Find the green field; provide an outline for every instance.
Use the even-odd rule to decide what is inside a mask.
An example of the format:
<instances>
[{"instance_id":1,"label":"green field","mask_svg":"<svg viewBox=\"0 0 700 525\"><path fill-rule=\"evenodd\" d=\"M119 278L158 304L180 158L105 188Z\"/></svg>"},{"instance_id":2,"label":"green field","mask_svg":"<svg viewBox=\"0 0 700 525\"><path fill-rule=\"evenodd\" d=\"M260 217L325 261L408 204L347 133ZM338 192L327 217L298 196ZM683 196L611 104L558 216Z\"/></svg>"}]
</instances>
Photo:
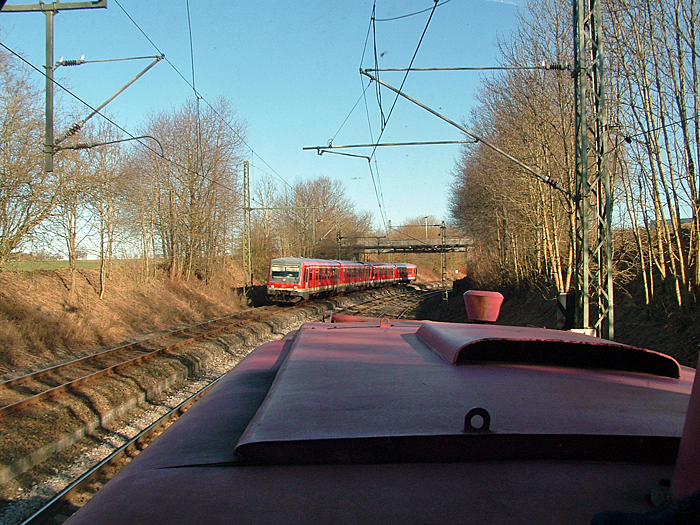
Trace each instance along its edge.
<instances>
[{"instance_id":1,"label":"green field","mask_svg":"<svg viewBox=\"0 0 700 525\"><path fill-rule=\"evenodd\" d=\"M68 268L69 264L67 260L57 261L14 261L8 262L1 266L0 270L4 270L16 272L42 270L50 270ZM99 268L100 262L99 260L80 260L76 262L77 268L90 269L94 269Z\"/></svg>"}]
</instances>

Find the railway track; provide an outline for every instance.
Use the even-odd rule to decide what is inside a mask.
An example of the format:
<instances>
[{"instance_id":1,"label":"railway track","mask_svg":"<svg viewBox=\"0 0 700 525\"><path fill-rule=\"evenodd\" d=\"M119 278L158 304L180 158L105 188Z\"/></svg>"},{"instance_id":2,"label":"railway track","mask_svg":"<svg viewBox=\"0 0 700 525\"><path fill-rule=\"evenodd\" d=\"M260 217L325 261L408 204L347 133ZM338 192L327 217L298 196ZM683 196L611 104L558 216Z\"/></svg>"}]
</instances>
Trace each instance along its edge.
<instances>
[{"instance_id":1,"label":"railway track","mask_svg":"<svg viewBox=\"0 0 700 525\"><path fill-rule=\"evenodd\" d=\"M0 419L34 404L50 399L59 394L69 391L105 376L136 365L165 353L232 329L295 308L291 307L267 306L247 310L158 335L140 341L122 345L43 369L0 383ZM426 298L442 291L429 290L425 291L405 290L397 296L373 298L343 310L345 314L400 318Z\"/></svg>"},{"instance_id":2,"label":"railway track","mask_svg":"<svg viewBox=\"0 0 700 525\"><path fill-rule=\"evenodd\" d=\"M403 290L399 293L390 297L376 297L338 311L338 313L368 317L386 317L396 319L405 318L409 312L414 311L422 302L431 297L443 294L443 289L433 290L434 289L425 290L417 290L408 288Z\"/></svg>"},{"instance_id":3,"label":"railway track","mask_svg":"<svg viewBox=\"0 0 700 525\"><path fill-rule=\"evenodd\" d=\"M218 334L224 331L280 313L287 310L276 305L247 310L155 336L150 338L101 351L78 359L40 370L0 383L0 418L83 385L89 382L138 364L172 350Z\"/></svg>"},{"instance_id":4,"label":"railway track","mask_svg":"<svg viewBox=\"0 0 700 525\"><path fill-rule=\"evenodd\" d=\"M146 447L224 376L220 376L146 428L78 478L72 482L41 508L23 521L21 525L37 525L61 523L91 499L94 494L137 454Z\"/></svg>"},{"instance_id":5,"label":"railway track","mask_svg":"<svg viewBox=\"0 0 700 525\"><path fill-rule=\"evenodd\" d=\"M158 336L147 340L97 353L77 360L10 380L0 385L0 395L10 390L34 401L21 401L28 407L37 402L35 396L42 396L46 400L62 391L85 390L84 384L93 379L83 379L94 374L107 374L117 366L132 366L144 361L151 352L163 353L201 339L271 316L300 308L296 306L283 308L272 307L250 310ZM57 470L62 479L77 479L58 494L57 489L49 491L52 498L43 508L24 521L29 512L24 511L20 520L9 519L8 523L58 523L71 513L69 509L79 506L90 498L91 491L95 491L122 466L128 463L130 455L135 455L200 396L209 387L205 388L176 407L150 427L131 439L98 465L80 476L79 470L68 476L63 474L60 465ZM398 293L389 293L387 288L368 294L370 298L348 308L340 308L341 304L349 302L347 296L336 302L334 309L355 315L403 317L422 300L441 291L429 290L404 290ZM70 378L84 367L93 369L77 378ZM21 405L3 411L6 416L22 409ZM0 509L0 522L11 516ZM19 423L25 417L23 412L13 419ZM313 300L301 306L314 306ZM13 406L16 402L10 404L4 403L3 408ZM131 361L132 365L121 365L125 361ZM106 352L113 361L106 361ZM34 408L30 413L39 413Z\"/></svg>"},{"instance_id":6,"label":"railway track","mask_svg":"<svg viewBox=\"0 0 700 525\"><path fill-rule=\"evenodd\" d=\"M104 376L141 363L164 353L212 336L239 326L266 318L294 308L294 307L265 306L236 313L151 337L146 339L105 350L8 380L0 383L0 418L26 407ZM399 296L401 302L396 303L397 295L388 300L384 297L375 297L343 310L343 312L358 315L401 318L408 311L427 297L442 292L433 290L424 291L404 290Z\"/></svg>"}]
</instances>

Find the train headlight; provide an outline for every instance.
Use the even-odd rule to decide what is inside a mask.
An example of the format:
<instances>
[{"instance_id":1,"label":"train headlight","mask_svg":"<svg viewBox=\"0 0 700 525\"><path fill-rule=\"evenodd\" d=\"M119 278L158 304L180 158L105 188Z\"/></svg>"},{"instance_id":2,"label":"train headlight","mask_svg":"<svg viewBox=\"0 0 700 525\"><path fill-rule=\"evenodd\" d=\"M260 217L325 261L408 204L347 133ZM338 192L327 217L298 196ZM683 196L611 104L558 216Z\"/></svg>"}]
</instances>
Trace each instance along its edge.
<instances>
[{"instance_id":1,"label":"train headlight","mask_svg":"<svg viewBox=\"0 0 700 525\"><path fill-rule=\"evenodd\" d=\"M296 290L299 288L296 286L294 286L293 289Z\"/></svg>"},{"instance_id":2,"label":"train headlight","mask_svg":"<svg viewBox=\"0 0 700 525\"><path fill-rule=\"evenodd\" d=\"M270 288L275 288L275 286L274 285L270 285Z\"/></svg>"}]
</instances>

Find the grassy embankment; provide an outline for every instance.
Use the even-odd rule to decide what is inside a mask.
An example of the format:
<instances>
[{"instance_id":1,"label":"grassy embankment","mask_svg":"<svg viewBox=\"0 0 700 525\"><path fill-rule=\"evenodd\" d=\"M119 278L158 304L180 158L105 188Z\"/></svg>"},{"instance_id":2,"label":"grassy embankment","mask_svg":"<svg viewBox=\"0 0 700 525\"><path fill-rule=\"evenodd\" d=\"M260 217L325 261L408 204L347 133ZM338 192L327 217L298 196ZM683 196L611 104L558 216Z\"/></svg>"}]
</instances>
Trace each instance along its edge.
<instances>
[{"instance_id":1,"label":"grassy embankment","mask_svg":"<svg viewBox=\"0 0 700 525\"><path fill-rule=\"evenodd\" d=\"M13 376L28 369L80 355L96 348L110 346L149 333L231 313L241 308L240 277L229 273L207 283L196 280L172 280L163 272L146 283L132 263L122 262L116 265L106 283L106 290L103 299L99 299L99 274L96 263L81 262L78 269L75 293L70 293L70 274L66 263L52 262L46 263L23 263L13 269L11 265L0 273L0 376Z\"/></svg>"},{"instance_id":2,"label":"grassy embankment","mask_svg":"<svg viewBox=\"0 0 700 525\"><path fill-rule=\"evenodd\" d=\"M240 274L229 273L209 282L173 280L163 273L145 283L132 263L122 262L116 266L108 281L104 298L99 300L99 275L95 262L81 262L74 295L69 292L69 271L66 263L56 262L28 264L0 272L0 376L14 376L23 371L82 354L100 347L110 346L157 331L184 325L233 312L243 307L240 288L242 281ZM640 305L632 293L618 291L616 298L616 341L663 352L675 357L683 364L696 367L700 345L700 311L696 308L674 308L671 301L658 296L653 306ZM533 287L501 291L506 297L498 324L528 325L554 327L556 323L556 291ZM473 285L459 280L448 305L437 304L430 307L427 317L436 320L467 322L461 293ZM420 270L421 280L438 279L428 270ZM264 297L264 291L256 289L256 296Z\"/></svg>"}]
</instances>

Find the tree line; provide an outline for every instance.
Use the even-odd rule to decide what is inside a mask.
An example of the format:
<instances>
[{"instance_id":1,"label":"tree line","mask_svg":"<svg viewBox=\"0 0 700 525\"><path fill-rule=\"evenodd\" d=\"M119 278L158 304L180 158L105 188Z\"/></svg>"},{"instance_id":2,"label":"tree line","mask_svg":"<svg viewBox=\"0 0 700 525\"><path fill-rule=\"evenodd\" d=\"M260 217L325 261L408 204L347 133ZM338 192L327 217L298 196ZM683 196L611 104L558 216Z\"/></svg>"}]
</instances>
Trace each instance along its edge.
<instances>
[{"instance_id":1,"label":"tree line","mask_svg":"<svg viewBox=\"0 0 700 525\"><path fill-rule=\"evenodd\" d=\"M647 304L662 290L672 295L678 305L696 304L700 298L700 203L698 193L700 72L697 24L700 6L692 0L611 0L604 2L603 19L608 128L609 162L613 187L615 280L620 285L635 279L642 283ZM475 273L514 283L545 278L562 292L570 290L574 269L575 212L571 200L479 144L464 146L454 168L454 183L450 197L450 215L455 225L472 236L476 242L472 259ZM569 70L511 70L485 78L478 95L478 105L466 119L470 127L496 145L555 180L575 194L574 80ZM499 43L504 66L573 63L571 2L528 0L519 16L517 30Z\"/></svg>"},{"instance_id":2,"label":"tree line","mask_svg":"<svg viewBox=\"0 0 700 525\"><path fill-rule=\"evenodd\" d=\"M76 260L85 253L100 261L100 295L104 294L109 273L115 258L138 259L139 274L145 282L163 268L174 278L210 278L240 264L243 211L242 169L247 123L238 115L228 99L221 97L211 104L192 99L173 109L149 114L135 134L144 137L132 141L108 121L94 118L79 133L61 142L54 156L54 172L43 171L44 116L41 93L25 68L12 57L0 51L0 269L17 252L61 254L68 259L71 277L70 289L75 290ZM292 184L264 175L257 178L252 190L251 231L255 277L264 280L270 258L289 255L335 257L337 232L358 236L373 231L371 214L356 213L341 184L326 177ZM76 108L57 110L56 129L67 129Z\"/></svg>"}]
</instances>

